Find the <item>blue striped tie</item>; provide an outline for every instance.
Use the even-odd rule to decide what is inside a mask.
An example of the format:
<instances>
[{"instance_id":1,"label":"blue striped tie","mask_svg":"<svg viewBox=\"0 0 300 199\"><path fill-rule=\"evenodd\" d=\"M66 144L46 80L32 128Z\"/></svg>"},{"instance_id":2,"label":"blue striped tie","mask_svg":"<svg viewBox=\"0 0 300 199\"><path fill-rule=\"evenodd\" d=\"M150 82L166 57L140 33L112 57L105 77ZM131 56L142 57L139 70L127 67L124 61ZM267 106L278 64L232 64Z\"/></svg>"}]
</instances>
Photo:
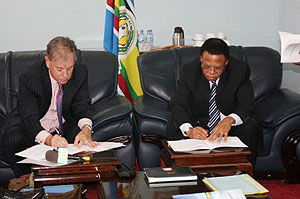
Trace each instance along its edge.
<instances>
[{"instance_id":1,"label":"blue striped tie","mask_svg":"<svg viewBox=\"0 0 300 199\"><path fill-rule=\"evenodd\" d=\"M219 122L220 120L220 112L218 108L217 109L216 100L216 94L217 86L215 81L212 81L212 87L210 91L209 102L209 121L208 125L209 129L209 134L211 134L213 130Z\"/></svg>"}]
</instances>

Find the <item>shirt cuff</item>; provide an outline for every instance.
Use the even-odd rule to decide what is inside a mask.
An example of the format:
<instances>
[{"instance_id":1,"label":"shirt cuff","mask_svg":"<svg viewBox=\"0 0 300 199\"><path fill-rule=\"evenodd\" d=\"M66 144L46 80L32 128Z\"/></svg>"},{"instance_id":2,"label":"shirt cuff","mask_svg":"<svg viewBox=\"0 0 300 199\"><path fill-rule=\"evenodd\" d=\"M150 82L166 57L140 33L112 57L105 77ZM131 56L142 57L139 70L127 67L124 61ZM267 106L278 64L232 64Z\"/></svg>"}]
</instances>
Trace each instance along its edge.
<instances>
[{"instance_id":1,"label":"shirt cuff","mask_svg":"<svg viewBox=\"0 0 300 199\"><path fill-rule=\"evenodd\" d=\"M40 144L45 144L45 141L48 136L51 135L50 133L45 130L43 130L39 132L35 138L35 142L39 143Z\"/></svg>"},{"instance_id":2,"label":"shirt cuff","mask_svg":"<svg viewBox=\"0 0 300 199\"><path fill-rule=\"evenodd\" d=\"M193 128L191 124L189 123L185 123L183 124L179 127L184 137L188 137L187 136L185 132L189 130L191 128Z\"/></svg>"},{"instance_id":3,"label":"shirt cuff","mask_svg":"<svg viewBox=\"0 0 300 199\"><path fill-rule=\"evenodd\" d=\"M229 115L228 116L232 117L235 121L234 125L233 123L232 126L237 126L243 124L243 122L239 116L237 114L233 113Z\"/></svg>"},{"instance_id":4,"label":"shirt cuff","mask_svg":"<svg viewBox=\"0 0 300 199\"><path fill-rule=\"evenodd\" d=\"M84 125L88 125L92 127L92 123L93 124L91 119L87 118L83 118L79 120L78 125L78 126L81 130Z\"/></svg>"}]
</instances>

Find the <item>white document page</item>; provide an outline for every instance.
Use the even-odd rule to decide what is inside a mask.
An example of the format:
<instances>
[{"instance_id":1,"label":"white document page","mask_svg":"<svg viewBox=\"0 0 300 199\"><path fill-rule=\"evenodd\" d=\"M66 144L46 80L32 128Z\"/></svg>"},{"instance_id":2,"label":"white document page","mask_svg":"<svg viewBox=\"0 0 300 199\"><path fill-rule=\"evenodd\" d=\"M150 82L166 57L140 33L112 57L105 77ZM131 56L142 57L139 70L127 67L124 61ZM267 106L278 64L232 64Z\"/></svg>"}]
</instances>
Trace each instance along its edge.
<instances>
[{"instance_id":1,"label":"white document page","mask_svg":"<svg viewBox=\"0 0 300 199\"><path fill-rule=\"evenodd\" d=\"M232 137L228 136L230 137L227 137L227 141L225 142L223 137L220 143L216 140L212 142L207 140L189 139L180 140L172 141L168 141L168 143L174 151L181 152L187 151L200 150L209 149L211 150L216 148L225 147L237 147L235 148L247 147L239 138L234 136Z\"/></svg>"},{"instance_id":2,"label":"white document page","mask_svg":"<svg viewBox=\"0 0 300 199\"><path fill-rule=\"evenodd\" d=\"M293 63L300 62L300 35L292 34L293 33L283 32L279 31L280 38L281 42L281 62L284 63Z\"/></svg>"},{"instance_id":3,"label":"white document page","mask_svg":"<svg viewBox=\"0 0 300 199\"><path fill-rule=\"evenodd\" d=\"M99 144L98 146L94 148L90 148L89 146L85 145L79 148L75 147L73 144L69 144L68 147L68 154L72 155L76 153L83 152L88 152L92 151L97 152L105 151L111 149L117 148L125 146L124 144L115 142L99 142ZM45 159L45 155L48 150L53 150L54 148L43 144L39 144L25 150L18 153L16 153L16 155L34 160L41 160Z\"/></svg>"}]
</instances>

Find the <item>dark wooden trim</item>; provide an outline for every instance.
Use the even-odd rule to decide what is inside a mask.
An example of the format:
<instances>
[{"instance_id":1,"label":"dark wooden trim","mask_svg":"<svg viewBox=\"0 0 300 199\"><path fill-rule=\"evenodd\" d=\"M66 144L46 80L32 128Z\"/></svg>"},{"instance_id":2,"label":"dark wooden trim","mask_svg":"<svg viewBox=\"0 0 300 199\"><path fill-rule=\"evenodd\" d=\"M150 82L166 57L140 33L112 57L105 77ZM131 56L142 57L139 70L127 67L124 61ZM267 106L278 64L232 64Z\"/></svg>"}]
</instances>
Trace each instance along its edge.
<instances>
[{"instance_id":1,"label":"dark wooden trim","mask_svg":"<svg viewBox=\"0 0 300 199\"><path fill-rule=\"evenodd\" d=\"M300 141L300 131L296 131L288 136L283 145L282 154L283 158L283 162L285 166L287 171L286 174L286 183L300 183L300 161L297 157L296 150L297 146Z\"/></svg>"},{"instance_id":2,"label":"dark wooden trim","mask_svg":"<svg viewBox=\"0 0 300 199\"><path fill-rule=\"evenodd\" d=\"M247 160L246 156L250 155L252 153L246 149L225 149L207 152L202 153L198 151L187 153L180 152L176 152L171 148L168 145L166 140L162 140L162 144L163 148L161 156L165 163L166 167L179 166L190 166L194 171L199 172L205 172L219 168L236 168L236 170L240 170L245 172L249 174L249 175L253 175L253 168L251 163Z\"/></svg>"}]
</instances>

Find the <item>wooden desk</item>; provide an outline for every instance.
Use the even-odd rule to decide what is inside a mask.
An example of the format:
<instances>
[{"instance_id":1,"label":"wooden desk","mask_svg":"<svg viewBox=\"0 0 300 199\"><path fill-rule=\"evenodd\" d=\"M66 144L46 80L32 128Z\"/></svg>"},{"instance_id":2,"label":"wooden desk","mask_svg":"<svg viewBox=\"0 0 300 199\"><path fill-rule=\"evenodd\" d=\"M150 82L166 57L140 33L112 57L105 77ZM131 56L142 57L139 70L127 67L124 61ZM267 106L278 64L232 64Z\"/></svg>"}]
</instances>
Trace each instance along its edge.
<instances>
[{"instance_id":1,"label":"wooden desk","mask_svg":"<svg viewBox=\"0 0 300 199\"><path fill-rule=\"evenodd\" d=\"M251 163L247 160L246 156L252 153L246 149L230 149L214 150L210 152L200 151L194 151L186 153L182 152L176 152L170 147L168 145L166 140L162 140L163 149L162 152L162 157L167 167L178 166L190 166L196 173L203 172L214 172L220 170L232 170L233 167L239 170L247 172L251 177L253 174L253 168Z\"/></svg>"},{"instance_id":2,"label":"wooden desk","mask_svg":"<svg viewBox=\"0 0 300 199\"><path fill-rule=\"evenodd\" d=\"M103 182L103 185L98 191L103 199L114 198L119 199L130 198L163 199L172 199L172 195L206 192L210 191L202 181L203 177L211 177L209 176L203 176L200 174L198 174L198 180L196 185L175 186L167 187L149 188L144 178L144 172L137 172L135 177L126 180L118 179L116 184L115 178L112 183L108 180ZM247 199L271 199L268 195L263 194L259 195L247 196Z\"/></svg>"},{"instance_id":3,"label":"wooden desk","mask_svg":"<svg viewBox=\"0 0 300 199\"><path fill-rule=\"evenodd\" d=\"M118 159L114 154L112 150L97 153L97 158L92 158L92 162L82 163L76 163L57 167L35 166L31 167L34 174L34 187L40 187L44 185L57 184L79 183L88 182L100 182L101 178L107 174L105 173L111 172L116 170L116 166L120 165L122 163Z\"/></svg>"}]
</instances>

